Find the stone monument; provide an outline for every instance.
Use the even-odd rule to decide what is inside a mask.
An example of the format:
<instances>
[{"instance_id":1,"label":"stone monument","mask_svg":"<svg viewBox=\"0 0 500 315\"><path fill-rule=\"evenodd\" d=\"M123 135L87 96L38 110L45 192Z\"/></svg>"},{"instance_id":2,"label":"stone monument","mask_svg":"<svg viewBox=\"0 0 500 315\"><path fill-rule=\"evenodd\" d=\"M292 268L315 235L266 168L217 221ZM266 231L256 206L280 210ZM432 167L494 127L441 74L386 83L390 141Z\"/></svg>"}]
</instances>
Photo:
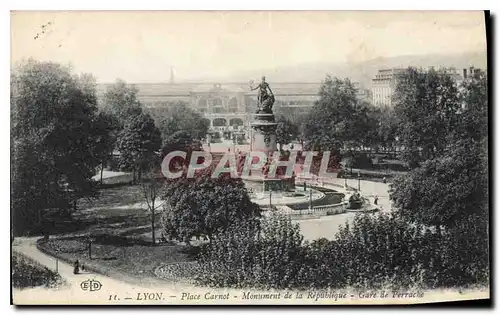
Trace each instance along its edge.
<instances>
[{"instance_id":1,"label":"stone monument","mask_svg":"<svg viewBox=\"0 0 500 315\"><path fill-rule=\"evenodd\" d=\"M271 154L277 150L276 135L276 131L277 125L272 109L275 99L269 84L265 81L265 77L262 77L260 84L255 87L251 87L251 90L258 90L257 103L258 108L254 115L253 120L251 123L252 132L251 145L251 150L256 151L264 152L267 154Z\"/></svg>"},{"instance_id":2,"label":"stone monument","mask_svg":"<svg viewBox=\"0 0 500 315\"><path fill-rule=\"evenodd\" d=\"M253 120L250 125L252 129L251 146L252 151L264 152L267 156L267 163L263 169L264 178L259 181L262 185L264 191L284 191L294 189L294 177L286 179L278 172L276 178L268 178L267 173L269 170L269 166L273 157L273 153L277 150L276 134L277 124L272 109L275 99L273 92L263 76L261 81L255 88L251 82L250 86L251 90L258 90L257 103L257 109L253 116Z\"/></svg>"}]
</instances>

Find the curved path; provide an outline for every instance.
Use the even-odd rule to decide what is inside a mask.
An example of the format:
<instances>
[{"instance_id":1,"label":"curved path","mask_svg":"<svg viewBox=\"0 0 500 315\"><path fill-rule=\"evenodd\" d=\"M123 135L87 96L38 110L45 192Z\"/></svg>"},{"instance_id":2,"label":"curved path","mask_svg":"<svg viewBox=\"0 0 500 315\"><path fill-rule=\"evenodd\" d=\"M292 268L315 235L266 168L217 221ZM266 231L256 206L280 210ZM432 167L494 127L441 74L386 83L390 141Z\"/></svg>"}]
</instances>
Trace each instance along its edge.
<instances>
[{"instance_id":1,"label":"curved path","mask_svg":"<svg viewBox=\"0 0 500 315\"><path fill-rule=\"evenodd\" d=\"M116 304L237 304L267 304L271 303L290 304L334 304L332 299L321 299L317 301L313 299L305 299L301 300L291 299L270 300L266 299L253 300L243 299L243 292L249 292L249 290L221 289L216 289L197 287L186 284L165 282L165 284L153 284L149 287L145 284L134 284L99 274L85 273L74 275L72 266L62 261L58 261L57 266L58 272L67 283L63 288L49 289L41 287L21 290L13 289L13 303L18 305L35 304L101 304L105 305ZM355 213L344 213L346 214L328 216L317 219L297 221L306 235L306 239L313 239L321 236L318 231L325 231L332 236L340 225L354 218ZM36 246L36 238L16 238L13 245L12 249L29 257L50 269L56 270L56 259L39 251ZM487 291L460 293L452 290L426 291L425 296L425 302L448 300L483 298L489 296ZM369 196L377 195L384 211L390 211L390 203L386 184L361 180L360 184L362 195ZM348 293L352 293L353 297L343 300L339 300L335 303L385 304L387 300L358 299L357 292L348 288L342 291ZM98 281L103 285L100 290L91 292L82 290L79 284L89 279ZM419 300L400 299L392 302L399 303L406 303L419 302ZM332 183L339 185L344 185L344 179L334 179ZM348 180L348 186L357 187L357 180ZM213 299L215 293L220 295L218 299ZM160 300L149 299L145 297L160 298ZM328 187L329 183L324 183L324 187ZM259 293L255 289L250 292ZM307 296L307 292L303 292L304 296ZM186 298L188 293L191 299Z\"/></svg>"},{"instance_id":2,"label":"curved path","mask_svg":"<svg viewBox=\"0 0 500 315\"><path fill-rule=\"evenodd\" d=\"M271 293L269 291L224 289L216 289L197 287L181 284L167 283L153 287L139 286L98 274L83 274L73 275L72 266L63 262L58 262L58 271L69 285L58 289L35 288L21 290L13 289L13 303L17 305L63 304L70 305L135 305L182 304L193 305L202 304L207 305L211 304L215 305L226 304L240 305L299 304L368 304L388 304L428 303L435 301L444 301L476 299L490 297L487 288L471 290L466 292L454 290L440 290L426 291L424 297L420 299L359 299L359 291L347 288L338 292L346 294L346 298L335 301L330 298L321 299L307 298L311 291L302 292L303 299L283 299L284 291L280 292L281 296L280 300L262 299L244 299L245 294ZM55 258L44 254L36 248L36 238L18 238L13 245L14 250L26 255L51 269L55 270ZM97 280L103 285L99 291L83 291L80 287L80 283L88 279ZM292 295L300 291L291 289ZM148 297L161 299L148 299Z\"/></svg>"}]
</instances>

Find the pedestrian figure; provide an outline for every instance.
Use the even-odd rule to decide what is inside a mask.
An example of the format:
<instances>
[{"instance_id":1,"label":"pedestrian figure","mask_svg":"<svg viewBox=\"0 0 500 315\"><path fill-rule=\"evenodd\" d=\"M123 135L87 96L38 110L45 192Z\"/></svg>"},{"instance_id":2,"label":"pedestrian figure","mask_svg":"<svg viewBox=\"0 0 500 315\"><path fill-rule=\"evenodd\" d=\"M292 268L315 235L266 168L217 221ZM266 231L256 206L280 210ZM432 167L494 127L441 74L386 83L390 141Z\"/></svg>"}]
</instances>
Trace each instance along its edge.
<instances>
[{"instance_id":1,"label":"pedestrian figure","mask_svg":"<svg viewBox=\"0 0 500 315\"><path fill-rule=\"evenodd\" d=\"M385 175L383 178L383 182L385 185L387 181Z\"/></svg>"},{"instance_id":2,"label":"pedestrian figure","mask_svg":"<svg viewBox=\"0 0 500 315\"><path fill-rule=\"evenodd\" d=\"M78 274L79 272L79 262L77 259L74 264L74 268L73 272L74 274Z\"/></svg>"},{"instance_id":3,"label":"pedestrian figure","mask_svg":"<svg viewBox=\"0 0 500 315\"><path fill-rule=\"evenodd\" d=\"M374 199L374 204L377 205L378 205L378 196L375 196Z\"/></svg>"},{"instance_id":4,"label":"pedestrian figure","mask_svg":"<svg viewBox=\"0 0 500 315\"><path fill-rule=\"evenodd\" d=\"M81 270L84 271L85 271L85 267L83 263L81 266Z\"/></svg>"}]
</instances>

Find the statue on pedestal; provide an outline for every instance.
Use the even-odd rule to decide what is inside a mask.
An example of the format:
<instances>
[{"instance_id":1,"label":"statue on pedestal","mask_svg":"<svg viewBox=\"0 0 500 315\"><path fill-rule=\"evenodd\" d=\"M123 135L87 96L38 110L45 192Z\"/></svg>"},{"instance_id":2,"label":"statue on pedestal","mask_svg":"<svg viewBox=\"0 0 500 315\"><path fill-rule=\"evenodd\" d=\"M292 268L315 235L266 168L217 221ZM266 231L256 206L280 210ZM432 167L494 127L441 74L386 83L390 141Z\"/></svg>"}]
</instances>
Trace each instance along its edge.
<instances>
[{"instance_id":1,"label":"statue on pedestal","mask_svg":"<svg viewBox=\"0 0 500 315\"><path fill-rule=\"evenodd\" d=\"M253 91L259 89L257 100L258 101L257 105L258 107L256 113L265 113L272 114L272 107L275 101L274 95L269 85L265 80L265 76L263 76L260 84L255 87L252 87L253 81L250 84L250 89Z\"/></svg>"}]
</instances>

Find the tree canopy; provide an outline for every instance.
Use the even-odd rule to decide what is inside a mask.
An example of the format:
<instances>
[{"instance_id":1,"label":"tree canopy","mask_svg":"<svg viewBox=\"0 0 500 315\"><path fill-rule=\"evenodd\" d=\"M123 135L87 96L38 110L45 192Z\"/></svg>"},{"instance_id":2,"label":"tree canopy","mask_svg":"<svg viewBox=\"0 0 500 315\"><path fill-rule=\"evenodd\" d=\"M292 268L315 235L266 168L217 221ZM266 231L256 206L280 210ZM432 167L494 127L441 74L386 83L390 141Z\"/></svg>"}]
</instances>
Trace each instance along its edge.
<instances>
[{"instance_id":1,"label":"tree canopy","mask_svg":"<svg viewBox=\"0 0 500 315\"><path fill-rule=\"evenodd\" d=\"M365 144L369 141L373 141L372 130L376 125L368 114L371 110L370 105L359 100L356 94L358 90L349 79L340 79L335 77L327 76L322 85L319 92L320 98L313 107L306 120L304 128L304 135L307 147L314 150L325 151L332 151L350 148Z\"/></svg>"},{"instance_id":2,"label":"tree canopy","mask_svg":"<svg viewBox=\"0 0 500 315\"><path fill-rule=\"evenodd\" d=\"M120 152L120 166L126 170L133 171L135 177L136 171L140 175L144 172L155 166L159 168L159 151L161 147L161 135L152 118L148 114L143 113L129 116L125 124L124 129L120 132L118 140L118 148Z\"/></svg>"},{"instance_id":3,"label":"tree canopy","mask_svg":"<svg viewBox=\"0 0 500 315\"><path fill-rule=\"evenodd\" d=\"M277 124L276 135L276 140L280 147L280 151L282 150L282 146L289 143L298 136L298 127L294 124L288 119L283 116L279 116L276 120Z\"/></svg>"},{"instance_id":4,"label":"tree canopy","mask_svg":"<svg viewBox=\"0 0 500 315\"><path fill-rule=\"evenodd\" d=\"M197 140L201 140L205 138L209 128L209 122L198 113L189 108L185 103L177 103L173 104L170 104L164 112L163 117L159 125L163 140L164 139L168 139L176 133L182 131L190 133L193 139Z\"/></svg>"},{"instance_id":5,"label":"tree canopy","mask_svg":"<svg viewBox=\"0 0 500 315\"><path fill-rule=\"evenodd\" d=\"M188 242L194 237L206 237L210 239L217 233L225 231L232 224L238 222L242 224L249 220L253 220L260 215L259 207L251 201L244 184L241 179L233 179L223 175L216 179L210 177L211 171L200 172L195 178L183 178L167 181L165 194L163 199L167 200L162 215L162 222L165 236L178 240Z\"/></svg>"},{"instance_id":6,"label":"tree canopy","mask_svg":"<svg viewBox=\"0 0 500 315\"><path fill-rule=\"evenodd\" d=\"M411 167L415 167L422 161L439 156L443 151L450 140L451 135L457 127L457 113L460 109L458 85L451 75L445 72L433 70L426 71L413 68L409 68L398 76L395 91L393 97L393 104L400 123L398 132L401 144L405 147L405 159Z\"/></svg>"},{"instance_id":7,"label":"tree canopy","mask_svg":"<svg viewBox=\"0 0 500 315\"><path fill-rule=\"evenodd\" d=\"M69 69L58 64L31 60L20 65L14 69L11 76L12 154L12 192L15 227L20 232L42 222L41 211L46 208L67 208L71 199L94 194L92 177L96 171L96 166L101 162L104 155L110 151L111 141L109 136L101 127L104 117L97 114L97 101L95 89L95 80L89 75L73 75Z\"/></svg>"},{"instance_id":8,"label":"tree canopy","mask_svg":"<svg viewBox=\"0 0 500 315\"><path fill-rule=\"evenodd\" d=\"M104 95L102 107L103 111L117 118L120 125L118 129L122 130L127 120L130 115L136 115L142 113L142 108L140 103L137 98L138 89L134 86L128 85L125 81L118 79L113 85L108 87Z\"/></svg>"},{"instance_id":9,"label":"tree canopy","mask_svg":"<svg viewBox=\"0 0 500 315\"><path fill-rule=\"evenodd\" d=\"M421 89L419 93L426 96L431 105L422 106L436 106L431 113L425 113L418 109L414 108L415 104L400 105L400 110L407 111L403 116L408 126L402 126L406 132L404 142L412 144L417 144L425 150L420 157L420 164L407 174L394 180L391 197L398 212L411 221L451 229L459 229L465 232L475 230L484 235L487 229L487 218L489 209L488 196L487 92L486 74L479 73L463 82L459 90L445 77L440 77L431 70L428 78L422 73L409 68L407 76L414 81L415 88L403 83L405 88L398 91L400 99L412 99L416 94L415 89ZM449 95L437 88L442 80L456 95ZM451 99L448 101L439 99L436 95L442 95ZM428 116L429 122L419 121ZM415 128L422 125L421 130ZM431 131L436 134L431 137ZM403 91L408 94L403 96ZM443 125L439 126L440 121Z\"/></svg>"}]
</instances>

